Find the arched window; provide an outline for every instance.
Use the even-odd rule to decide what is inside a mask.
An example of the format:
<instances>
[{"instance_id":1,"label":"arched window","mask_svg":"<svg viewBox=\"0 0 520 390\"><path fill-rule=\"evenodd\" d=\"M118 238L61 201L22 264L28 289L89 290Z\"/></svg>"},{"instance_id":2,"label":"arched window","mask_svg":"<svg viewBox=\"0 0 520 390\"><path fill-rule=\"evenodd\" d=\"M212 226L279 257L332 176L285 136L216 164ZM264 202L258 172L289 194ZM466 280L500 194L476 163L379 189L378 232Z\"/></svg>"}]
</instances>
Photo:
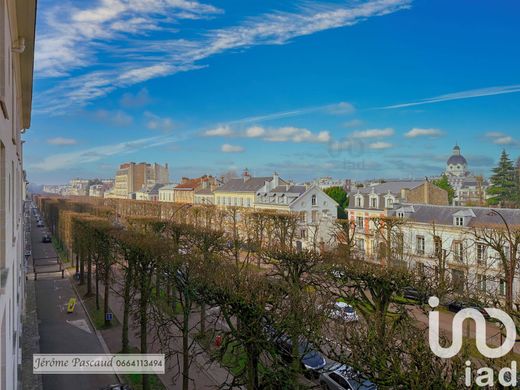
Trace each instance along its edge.
<instances>
[{"instance_id":1,"label":"arched window","mask_svg":"<svg viewBox=\"0 0 520 390\"><path fill-rule=\"evenodd\" d=\"M317 199L316 195L312 195L311 202L311 203L313 206L317 205Z\"/></svg>"}]
</instances>

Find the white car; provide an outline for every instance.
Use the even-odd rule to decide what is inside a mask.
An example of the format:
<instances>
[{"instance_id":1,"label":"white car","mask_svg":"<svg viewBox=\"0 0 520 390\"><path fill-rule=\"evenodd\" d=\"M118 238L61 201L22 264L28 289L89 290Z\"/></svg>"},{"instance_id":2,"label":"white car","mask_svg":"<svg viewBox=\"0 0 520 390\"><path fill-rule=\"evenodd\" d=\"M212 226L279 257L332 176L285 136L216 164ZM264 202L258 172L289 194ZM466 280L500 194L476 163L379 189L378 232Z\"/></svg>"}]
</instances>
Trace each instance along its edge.
<instances>
[{"instance_id":1,"label":"white car","mask_svg":"<svg viewBox=\"0 0 520 390\"><path fill-rule=\"evenodd\" d=\"M329 314L330 318L343 320L347 322L351 322L359 320L358 316L354 308L350 305L344 302L335 302L334 306L331 309Z\"/></svg>"}]
</instances>

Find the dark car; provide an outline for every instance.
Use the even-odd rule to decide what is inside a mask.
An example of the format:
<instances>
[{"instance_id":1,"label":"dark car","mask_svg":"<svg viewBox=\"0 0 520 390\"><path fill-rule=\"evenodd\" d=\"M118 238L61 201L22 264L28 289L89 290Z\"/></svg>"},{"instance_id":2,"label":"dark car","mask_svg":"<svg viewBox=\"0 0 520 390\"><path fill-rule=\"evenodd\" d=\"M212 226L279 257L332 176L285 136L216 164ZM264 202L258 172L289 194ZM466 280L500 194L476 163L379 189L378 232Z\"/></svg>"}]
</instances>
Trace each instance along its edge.
<instances>
[{"instance_id":1,"label":"dark car","mask_svg":"<svg viewBox=\"0 0 520 390\"><path fill-rule=\"evenodd\" d=\"M470 308L478 310L486 319L490 318L489 314L486 312L482 306L478 304L473 302L468 302L455 300L450 302L447 306L448 310L452 312L456 313L463 309Z\"/></svg>"},{"instance_id":2,"label":"dark car","mask_svg":"<svg viewBox=\"0 0 520 390\"><path fill-rule=\"evenodd\" d=\"M112 384L114 385L109 385L101 388L100 390L132 390L130 386L126 384Z\"/></svg>"},{"instance_id":3,"label":"dark car","mask_svg":"<svg viewBox=\"0 0 520 390\"><path fill-rule=\"evenodd\" d=\"M52 242L52 238L51 238L50 234L46 233L44 235L43 233L42 239L42 243L50 243Z\"/></svg>"},{"instance_id":4,"label":"dark car","mask_svg":"<svg viewBox=\"0 0 520 390\"><path fill-rule=\"evenodd\" d=\"M37 222L37 227L44 227L44 225L43 221L39 220Z\"/></svg>"},{"instance_id":5,"label":"dark car","mask_svg":"<svg viewBox=\"0 0 520 390\"><path fill-rule=\"evenodd\" d=\"M310 342L303 338L302 337L298 343L298 350L301 363L306 370L316 377L319 375L320 370L324 368L326 364L326 360L313 346ZM286 335L282 335L275 340L276 347L277 346L285 359L290 360L292 357L292 341L290 337Z\"/></svg>"},{"instance_id":6,"label":"dark car","mask_svg":"<svg viewBox=\"0 0 520 390\"><path fill-rule=\"evenodd\" d=\"M421 303L425 303L427 301L426 296L425 294L412 287L405 287L403 291L403 297L407 299L416 301Z\"/></svg>"},{"instance_id":7,"label":"dark car","mask_svg":"<svg viewBox=\"0 0 520 390\"><path fill-rule=\"evenodd\" d=\"M376 390L377 386L363 375L352 368L348 366L343 365L332 371L322 373L319 378L321 388L329 390Z\"/></svg>"}]
</instances>

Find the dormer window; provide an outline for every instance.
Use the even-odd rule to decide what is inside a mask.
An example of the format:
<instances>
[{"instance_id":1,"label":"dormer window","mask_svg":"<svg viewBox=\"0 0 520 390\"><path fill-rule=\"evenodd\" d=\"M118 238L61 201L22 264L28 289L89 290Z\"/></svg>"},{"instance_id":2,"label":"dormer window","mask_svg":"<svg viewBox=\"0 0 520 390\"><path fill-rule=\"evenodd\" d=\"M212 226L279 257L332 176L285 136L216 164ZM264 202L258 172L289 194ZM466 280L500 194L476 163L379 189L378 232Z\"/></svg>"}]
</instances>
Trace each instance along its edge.
<instances>
[{"instance_id":1,"label":"dormer window","mask_svg":"<svg viewBox=\"0 0 520 390\"><path fill-rule=\"evenodd\" d=\"M455 217L455 226L464 226L464 217Z\"/></svg>"},{"instance_id":2,"label":"dormer window","mask_svg":"<svg viewBox=\"0 0 520 390\"><path fill-rule=\"evenodd\" d=\"M403 212L398 212L397 214L398 218L404 219L405 217L405 213Z\"/></svg>"},{"instance_id":3,"label":"dormer window","mask_svg":"<svg viewBox=\"0 0 520 390\"><path fill-rule=\"evenodd\" d=\"M389 209L393 208L394 202L394 198L390 196L387 196L385 200L385 205L387 209Z\"/></svg>"},{"instance_id":4,"label":"dormer window","mask_svg":"<svg viewBox=\"0 0 520 390\"><path fill-rule=\"evenodd\" d=\"M356 195L355 199L355 203L356 207L360 207L359 208L363 207L363 196L361 195Z\"/></svg>"},{"instance_id":5,"label":"dormer window","mask_svg":"<svg viewBox=\"0 0 520 390\"><path fill-rule=\"evenodd\" d=\"M311 202L312 206L316 206L317 204L317 199L316 195L312 195Z\"/></svg>"}]
</instances>

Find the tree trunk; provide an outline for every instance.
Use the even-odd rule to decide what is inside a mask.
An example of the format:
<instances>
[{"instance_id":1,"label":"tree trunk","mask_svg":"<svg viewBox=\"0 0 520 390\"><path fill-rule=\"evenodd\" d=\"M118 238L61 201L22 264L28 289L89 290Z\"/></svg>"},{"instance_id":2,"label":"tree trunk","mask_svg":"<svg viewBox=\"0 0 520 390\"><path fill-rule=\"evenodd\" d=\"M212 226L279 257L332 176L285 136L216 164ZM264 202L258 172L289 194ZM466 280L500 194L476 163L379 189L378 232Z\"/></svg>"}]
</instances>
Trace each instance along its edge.
<instances>
[{"instance_id":1,"label":"tree trunk","mask_svg":"<svg viewBox=\"0 0 520 390\"><path fill-rule=\"evenodd\" d=\"M105 260L104 285L104 305L105 327L110 327L111 323L107 318L107 314L109 311L109 301L110 279L110 265L109 263L110 261L107 257L107 260Z\"/></svg>"},{"instance_id":2,"label":"tree trunk","mask_svg":"<svg viewBox=\"0 0 520 390\"><path fill-rule=\"evenodd\" d=\"M259 388L258 368L259 360L259 355L257 349L254 345L247 344L246 348L248 359L247 382L247 390L258 390Z\"/></svg>"},{"instance_id":3,"label":"tree trunk","mask_svg":"<svg viewBox=\"0 0 520 390\"><path fill-rule=\"evenodd\" d=\"M122 330L122 353L129 353L129 335L128 337L129 326L130 299L131 285L133 269L133 261L128 261L127 269L125 277L124 294L124 306Z\"/></svg>"},{"instance_id":4,"label":"tree trunk","mask_svg":"<svg viewBox=\"0 0 520 390\"><path fill-rule=\"evenodd\" d=\"M98 268L99 268L96 263L95 278L95 294L96 308L99 312L100 309L99 298L99 281Z\"/></svg>"},{"instance_id":5,"label":"tree trunk","mask_svg":"<svg viewBox=\"0 0 520 390\"><path fill-rule=\"evenodd\" d=\"M183 364L182 371L183 381L182 390L189 390L189 372L190 368L189 343L189 325L190 307L189 298L185 297L183 309L183 323L182 338Z\"/></svg>"},{"instance_id":6,"label":"tree trunk","mask_svg":"<svg viewBox=\"0 0 520 390\"><path fill-rule=\"evenodd\" d=\"M87 259L87 291L86 295L91 297L92 293L92 257L91 253L89 253Z\"/></svg>"},{"instance_id":7,"label":"tree trunk","mask_svg":"<svg viewBox=\"0 0 520 390\"><path fill-rule=\"evenodd\" d=\"M200 307L200 332L202 336L204 336L206 332L206 304L205 302L201 302Z\"/></svg>"},{"instance_id":8,"label":"tree trunk","mask_svg":"<svg viewBox=\"0 0 520 390\"><path fill-rule=\"evenodd\" d=\"M140 303L140 342L141 346L140 351L141 354L147 354L147 314L148 296L149 292L148 290L150 283L147 283L147 276L143 271L143 276L141 276ZM144 374L142 376L142 390L149 390L149 379L148 375Z\"/></svg>"}]
</instances>

